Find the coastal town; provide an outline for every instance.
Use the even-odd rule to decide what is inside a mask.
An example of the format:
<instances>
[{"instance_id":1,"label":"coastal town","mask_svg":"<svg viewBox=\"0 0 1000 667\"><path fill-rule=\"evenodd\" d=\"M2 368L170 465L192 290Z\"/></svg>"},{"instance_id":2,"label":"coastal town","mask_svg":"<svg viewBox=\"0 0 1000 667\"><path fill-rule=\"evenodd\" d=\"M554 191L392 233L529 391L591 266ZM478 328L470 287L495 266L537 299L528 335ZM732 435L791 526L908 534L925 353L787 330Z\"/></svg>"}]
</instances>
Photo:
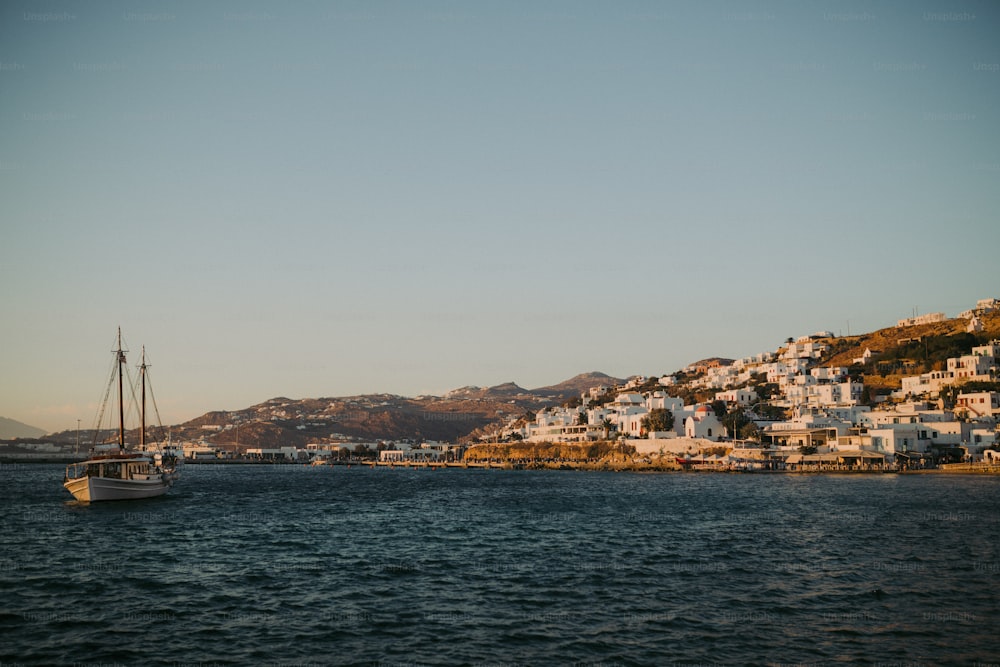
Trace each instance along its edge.
<instances>
[{"instance_id":1,"label":"coastal town","mask_svg":"<svg viewBox=\"0 0 1000 667\"><path fill-rule=\"evenodd\" d=\"M505 428L501 438L534 442L598 442L615 432L626 451L642 461L671 458L681 465L705 469L838 470L889 470L1000 465L996 419L1000 413L1000 339L972 345L968 352L944 359L938 368L925 359L926 372L901 376L899 389L876 394L864 382L864 370L879 362L869 347L845 364L821 364L838 341L829 331L787 340L779 349L732 361L710 360L658 378L635 377L622 387L594 387L576 403L541 411L531 423ZM989 298L958 315L969 341L984 330L983 320L1000 312L1000 300ZM911 328L948 322L943 312L898 320L898 343L925 343L908 335ZM686 404L680 394L698 394L710 400ZM890 364L900 369L918 366L914 360L896 360Z\"/></svg>"},{"instance_id":2,"label":"coastal town","mask_svg":"<svg viewBox=\"0 0 1000 667\"><path fill-rule=\"evenodd\" d=\"M874 334L846 337L823 331L788 339L775 349L739 359L710 358L665 375L618 380L602 374L585 374L561 386L529 391L511 384L489 389L463 387L443 397L406 398L385 394L337 399L273 399L242 411L211 413L167 433L168 443L190 463L250 462L404 466L573 467L668 470L797 471L1000 470L1000 338L1000 300L991 297L950 319L940 312L906 318ZM8 460L69 460L82 455L79 432L76 443L51 438L6 442L18 451L0 450ZM378 437L389 430L391 414L413 437ZM459 434L449 440L424 436L425 432Z\"/></svg>"}]
</instances>

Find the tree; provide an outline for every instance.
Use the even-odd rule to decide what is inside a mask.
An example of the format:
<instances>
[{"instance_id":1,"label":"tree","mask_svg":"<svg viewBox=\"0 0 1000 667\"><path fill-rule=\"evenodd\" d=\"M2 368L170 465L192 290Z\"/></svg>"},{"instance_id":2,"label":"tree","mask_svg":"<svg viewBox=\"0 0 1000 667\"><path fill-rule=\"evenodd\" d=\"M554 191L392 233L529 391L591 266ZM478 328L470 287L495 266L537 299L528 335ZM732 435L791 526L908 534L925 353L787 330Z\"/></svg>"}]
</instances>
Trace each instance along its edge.
<instances>
[{"instance_id":1,"label":"tree","mask_svg":"<svg viewBox=\"0 0 1000 667\"><path fill-rule=\"evenodd\" d=\"M665 409L658 408L650 411L648 415L641 420L642 427L646 432L663 431L671 431L674 427L674 416L672 412Z\"/></svg>"},{"instance_id":2,"label":"tree","mask_svg":"<svg viewBox=\"0 0 1000 667\"><path fill-rule=\"evenodd\" d=\"M762 433L761 430L754 422L751 421L739 428L738 434L740 439L745 440L752 440L758 442L761 440Z\"/></svg>"},{"instance_id":3,"label":"tree","mask_svg":"<svg viewBox=\"0 0 1000 667\"><path fill-rule=\"evenodd\" d=\"M745 413L743 409L737 407L732 411L724 415L721 419L722 424L727 430L731 437L735 437L741 430L745 426L753 423L749 417Z\"/></svg>"}]
</instances>

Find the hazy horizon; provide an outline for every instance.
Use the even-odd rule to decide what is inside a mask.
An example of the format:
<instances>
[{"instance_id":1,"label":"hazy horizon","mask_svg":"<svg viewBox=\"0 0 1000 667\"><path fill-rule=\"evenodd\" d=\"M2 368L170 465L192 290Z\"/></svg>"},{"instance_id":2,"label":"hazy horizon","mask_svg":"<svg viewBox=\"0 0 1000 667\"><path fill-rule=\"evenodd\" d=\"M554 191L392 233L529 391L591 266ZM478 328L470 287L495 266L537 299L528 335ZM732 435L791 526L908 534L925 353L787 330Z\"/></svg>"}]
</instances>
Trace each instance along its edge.
<instances>
[{"instance_id":1,"label":"hazy horizon","mask_svg":"<svg viewBox=\"0 0 1000 667\"><path fill-rule=\"evenodd\" d=\"M1000 186L1000 7L990 2L858 4L831 2L510 2L171 3L162 8L122 1L89 5L12 2L0 7L0 199L2 203L0 415L52 431L88 425L101 394L118 325L133 351L145 344L163 421L180 423L211 410L238 409L275 397L339 396L369 393L438 394L467 384L542 387L594 369L615 376L671 372L706 356L736 358L775 348L790 335L871 331L919 311L955 314L997 294Z\"/></svg>"}]
</instances>

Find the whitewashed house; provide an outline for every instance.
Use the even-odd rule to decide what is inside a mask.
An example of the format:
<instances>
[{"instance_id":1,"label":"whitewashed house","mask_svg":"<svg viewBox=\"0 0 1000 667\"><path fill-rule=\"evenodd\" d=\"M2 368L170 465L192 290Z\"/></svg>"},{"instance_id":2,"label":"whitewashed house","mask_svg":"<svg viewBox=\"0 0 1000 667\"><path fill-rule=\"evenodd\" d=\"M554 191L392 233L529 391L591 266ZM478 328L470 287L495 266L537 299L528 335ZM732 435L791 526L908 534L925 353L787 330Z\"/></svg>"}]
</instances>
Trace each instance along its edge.
<instances>
[{"instance_id":1,"label":"whitewashed house","mask_svg":"<svg viewBox=\"0 0 1000 667\"><path fill-rule=\"evenodd\" d=\"M669 396L662 392L654 392L646 398L645 403L648 410L661 409L672 411L682 408L684 404L683 399Z\"/></svg>"},{"instance_id":2,"label":"whitewashed house","mask_svg":"<svg viewBox=\"0 0 1000 667\"><path fill-rule=\"evenodd\" d=\"M973 418L982 417L995 417L1000 416L1000 392L963 392L958 394L956 401L956 411L963 411Z\"/></svg>"},{"instance_id":3,"label":"whitewashed house","mask_svg":"<svg viewBox=\"0 0 1000 667\"><path fill-rule=\"evenodd\" d=\"M708 406L702 405L695 410L695 414L686 418L684 425L684 435L688 438L701 438L714 440L726 435L725 429L719 420Z\"/></svg>"},{"instance_id":4,"label":"whitewashed house","mask_svg":"<svg viewBox=\"0 0 1000 667\"><path fill-rule=\"evenodd\" d=\"M995 357L971 354L956 358L951 358L947 360L947 370L952 373L955 381L990 381L992 378L990 371L994 365L993 361Z\"/></svg>"},{"instance_id":5,"label":"whitewashed house","mask_svg":"<svg viewBox=\"0 0 1000 667\"><path fill-rule=\"evenodd\" d=\"M715 393L715 400L720 400L733 405L737 405L745 407L755 403L758 399L757 391L752 388L743 388L739 389L733 389Z\"/></svg>"},{"instance_id":6,"label":"whitewashed house","mask_svg":"<svg viewBox=\"0 0 1000 667\"><path fill-rule=\"evenodd\" d=\"M871 438L871 443L874 450L890 457L895 457L901 454L907 459L912 455L925 455L930 453L931 438L921 438L919 424L885 424L881 428L869 429L868 433Z\"/></svg>"},{"instance_id":7,"label":"whitewashed house","mask_svg":"<svg viewBox=\"0 0 1000 667\"><path fill-rule=\"evenodd\" d=\"M841 382L848 376L848 369L844 367L818 367L810 370L810 374L820 382Z\"/></svg>"},{"instance_id":8,"label":"whitewashed house","mask_svg":"<svg viewBox=\"0 0 1000 667\"><path fill-rule=\"evenodd\" d=\"M861 356L853 359L852 363L856 365L863 365L868 363L872 359L873 355L870 349L866 347L864 351Z\"/></svg>"}]
</instances>

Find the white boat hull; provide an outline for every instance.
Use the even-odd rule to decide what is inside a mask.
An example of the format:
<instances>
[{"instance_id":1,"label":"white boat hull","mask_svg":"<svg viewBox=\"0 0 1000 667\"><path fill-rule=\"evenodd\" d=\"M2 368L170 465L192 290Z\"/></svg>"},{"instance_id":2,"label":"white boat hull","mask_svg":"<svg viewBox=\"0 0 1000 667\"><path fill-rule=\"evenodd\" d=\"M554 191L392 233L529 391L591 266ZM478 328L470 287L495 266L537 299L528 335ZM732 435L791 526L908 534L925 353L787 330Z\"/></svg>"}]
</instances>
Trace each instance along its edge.
<instances>
[{"instance_id":1,"label":"white boat hull","mask_svg":"<svg viewBox=\"0 0 1000 667\"><path fill-rule=\"evenodd\" d=\"M88 476L67 480L63 486L79 501L84 502L139 499L159 496L165 494L171 486L173 481L172 476L164 475L152 475L150 479L130 479L126 480L100 477L92 477Z\"/></svg>"}]
</instances>

